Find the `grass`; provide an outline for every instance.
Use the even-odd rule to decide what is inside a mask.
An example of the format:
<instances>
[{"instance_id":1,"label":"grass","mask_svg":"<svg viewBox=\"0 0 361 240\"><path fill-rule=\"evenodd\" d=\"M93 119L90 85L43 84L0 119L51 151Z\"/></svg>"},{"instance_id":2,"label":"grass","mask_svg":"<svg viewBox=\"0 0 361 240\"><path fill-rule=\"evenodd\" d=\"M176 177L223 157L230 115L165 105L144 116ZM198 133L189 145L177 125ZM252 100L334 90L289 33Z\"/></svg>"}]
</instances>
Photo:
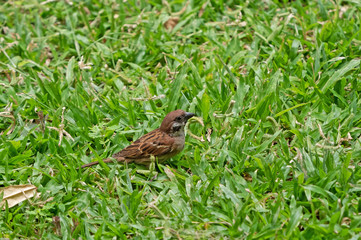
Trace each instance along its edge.
<instances>
[{"instance_id":1,"label":"grass","mask_svg":"<svg viewBox=\"0 0 361 240\"><path fill-rule=\"evenodd\" d=\"M54 1L4 1L0 6L0 186L34 183L41 195L12 208L0 211L0 238L87 239L157 239L161 238L198 239L359 239L361 228L361 140L360 60L361 52L361 3L350 0L289 1L275 0L260 1L204 0L176 1ZM152 181L153 174L145 174L141 166L108 165L77 171L82 164L107 157L123 148L143 134L157 128L167 112L178 108L193 112L204 119L204 127L197 123L191 124L189 129L193 134L204 137L204 143L187 135L185 150L178 156L158 167L158 176ZM170 17L177 20L167 29L164 25Z\"/></svg>"}]
</instances>

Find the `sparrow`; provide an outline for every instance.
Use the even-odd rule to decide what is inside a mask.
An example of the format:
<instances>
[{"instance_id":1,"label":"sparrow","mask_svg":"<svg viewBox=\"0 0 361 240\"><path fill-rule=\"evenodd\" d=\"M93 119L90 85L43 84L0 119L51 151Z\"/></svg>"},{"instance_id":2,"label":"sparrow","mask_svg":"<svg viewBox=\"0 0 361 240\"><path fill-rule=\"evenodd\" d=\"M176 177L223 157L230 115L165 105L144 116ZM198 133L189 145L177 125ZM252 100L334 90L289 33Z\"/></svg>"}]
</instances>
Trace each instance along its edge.
<instances>
[{"instance_id":1,"label":"sparrow","mask_svg":"<svg viewBox=\"0 0 361 240\"><path fill-rule=\"evenodd\" d=\"M161 163L169 159L182 151L185 144L185 137L184 128L188 120L196 114L188 112L179 109L171 112L166 115L161 124L160 127L144 135L119 152L112 155L112 158L119 162L129 163L133 163L149 166L154 159ZM96 161L80 166L84 168L99 164L100 162ZM113 163L112 159L108 158L103 160L104 163Z\"/></svg>"}]
</instances>

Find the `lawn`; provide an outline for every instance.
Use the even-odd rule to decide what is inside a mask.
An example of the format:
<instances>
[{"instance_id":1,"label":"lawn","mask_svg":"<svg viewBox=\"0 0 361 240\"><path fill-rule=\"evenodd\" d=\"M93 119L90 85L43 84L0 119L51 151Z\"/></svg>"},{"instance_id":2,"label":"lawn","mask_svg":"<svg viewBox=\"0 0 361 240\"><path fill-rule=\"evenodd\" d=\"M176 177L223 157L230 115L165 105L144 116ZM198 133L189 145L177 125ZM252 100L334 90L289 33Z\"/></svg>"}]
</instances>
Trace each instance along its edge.
<instances>
[{"instance_id":1,"label":"lawn","mask_svg":"<svg viewBox=\"0 0 361 240\"><path fill-rule=\"evenodd\" d=\"M140 0L72 1L8 0L0 5L0 187L28 184L36 185L38 195L11 207L5 204L0 210L0 238L53 239L327 239L361 239L361 217L361 4L360 0L284 0L240 1L225 0L153 1ZM193 121L188 125L185 150L172 159L149 170L139 165L105 164L78 170L81 165L106 158L119 151L144 134L158 127L166 114L176 108L196 113L202 122Z\"/></svg>"}]
</instances>

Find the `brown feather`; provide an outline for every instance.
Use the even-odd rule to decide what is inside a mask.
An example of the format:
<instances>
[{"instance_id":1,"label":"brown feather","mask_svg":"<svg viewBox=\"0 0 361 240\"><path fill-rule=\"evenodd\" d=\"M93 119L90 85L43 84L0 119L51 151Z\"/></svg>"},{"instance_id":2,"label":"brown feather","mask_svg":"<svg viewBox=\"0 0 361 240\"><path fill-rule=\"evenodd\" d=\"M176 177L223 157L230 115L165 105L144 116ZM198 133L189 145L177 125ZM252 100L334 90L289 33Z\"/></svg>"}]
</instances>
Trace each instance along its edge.
<instances>
[{"instance_id":1,"label":"brown feather","mask_svg":"<svg viewBox=\"0 0 361 240\"><path fill-rule=\"evenodd\" d=\"M165 154L166 154L171 150L171 146L175 140L166 134L158 129L155 129L137 140L130 145L119 152L111 156L116 159L120 157L129 159L148 158L152 155L155 156L160 157ZM162 139L161 141L158 139Z\"/></svg>"}]
</instances>

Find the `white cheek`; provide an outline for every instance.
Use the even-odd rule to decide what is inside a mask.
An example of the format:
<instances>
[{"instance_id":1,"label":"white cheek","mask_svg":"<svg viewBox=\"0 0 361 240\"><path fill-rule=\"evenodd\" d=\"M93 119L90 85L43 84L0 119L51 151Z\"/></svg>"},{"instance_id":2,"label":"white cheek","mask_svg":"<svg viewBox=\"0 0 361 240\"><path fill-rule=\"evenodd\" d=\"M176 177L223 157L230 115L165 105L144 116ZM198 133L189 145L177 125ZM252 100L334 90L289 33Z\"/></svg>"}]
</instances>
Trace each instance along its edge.
<instances>
[{"instance_id":1,"label":"white cheek","mask_svg":"<svg viewBox=\"0 0 361 240\"><path fill-rule=\"evenodd\" d=\"M173 129L176 129L183 126L183 124L182 123L174 122L172 126Z\"/></svg>"}]
</instances>

